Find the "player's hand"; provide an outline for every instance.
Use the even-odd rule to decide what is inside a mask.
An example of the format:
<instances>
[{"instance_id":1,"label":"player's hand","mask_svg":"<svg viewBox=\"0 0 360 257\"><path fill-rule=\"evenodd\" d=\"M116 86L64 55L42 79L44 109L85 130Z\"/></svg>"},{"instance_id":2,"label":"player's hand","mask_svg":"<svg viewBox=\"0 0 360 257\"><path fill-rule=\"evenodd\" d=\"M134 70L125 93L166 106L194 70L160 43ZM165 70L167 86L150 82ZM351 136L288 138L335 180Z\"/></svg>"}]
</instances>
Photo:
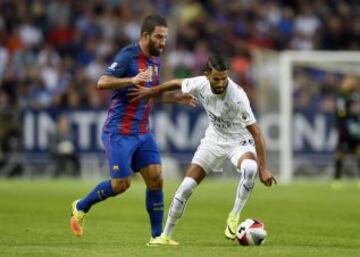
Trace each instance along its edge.
<instances>
[{"instance_id":1,"label":"player's hand","mask_svg":"<svg viewBox=\"0 0 360 257\"><path fill-rule=\"evenodd\" d=\"M149 67L145 70L141 70L136 76L132 77L131 82L133 85L137 85L144 82L150 82L152 78L152 69L153 68Z\"/></svg>"},{"instance_id":2,"label":"player's hand","mask_svg":"<svg viewBox=\"0 0 360 257\"><path fill-rule=\"evenodd\" d=\"M271 185L272 187L273 181L276 185L277 183L276 179L275 179L270 171L266 169L265 169L259 172L259 174L260 180L264 185L270 187Z\"/></svg>"},{"instance_id":3,"label":"player's hand","mask_svg":"<svg viewBox=\"0 0 360 257\"><path fill-rule=\"evenodd\" d=\"M129 92L127 95L131 97L130 102L138 101L139 100L147 97L151 97L155 95L153 88L150 88L138 85L134 85L133 87L129 88Z\"/></svg>"},{"instance_id":4,"label":"player's hand","mask_svg":"<svg viewBox=\"0 0 360 257\"><path fill-rule=\"evenodd\" d=\"M196 107L197 105L197 98L192 95L187 93L183 94L184 93L179 93L174 96L174 102L177 103L185 105L189 105L193 107Z\"/></svg>"}]
</instances>

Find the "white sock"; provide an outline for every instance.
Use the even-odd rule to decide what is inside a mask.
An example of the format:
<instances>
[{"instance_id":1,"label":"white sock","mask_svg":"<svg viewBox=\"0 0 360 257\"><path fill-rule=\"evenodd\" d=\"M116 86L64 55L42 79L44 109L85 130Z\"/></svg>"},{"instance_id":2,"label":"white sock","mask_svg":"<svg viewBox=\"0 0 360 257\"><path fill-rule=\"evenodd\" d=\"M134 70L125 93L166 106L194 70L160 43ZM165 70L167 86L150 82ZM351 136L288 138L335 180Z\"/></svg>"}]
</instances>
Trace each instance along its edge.
<instances>
[{"instance_id":1,"label":"white sock","mask_svg":"<svg viewBox=\"0 0 360 257\"><path fill-rule=\"evenodd\" d=\"M181 217L183 213L188 200L193 190L197 185L197 183L193 178L189 177L185 177L184 179L177 190L170 206L168 216L165 227L163 233L167 236L171 236L173 230Z\"/></svg>"},{"instance_id":2,"label":"white sock","mask_svg":"<svg viewBox=\"0 0 360 257\"><path fill-rule=\"evenodd\" d=\"M235 202L232 210L232 214L236 216L239 216L249 197L253 188L254 184L257 174L258 170L258 166L256 161L250 159L246 159L242 161L241 166L241 170L242 174L237 190Z\"/></svg>"}]
</instances>

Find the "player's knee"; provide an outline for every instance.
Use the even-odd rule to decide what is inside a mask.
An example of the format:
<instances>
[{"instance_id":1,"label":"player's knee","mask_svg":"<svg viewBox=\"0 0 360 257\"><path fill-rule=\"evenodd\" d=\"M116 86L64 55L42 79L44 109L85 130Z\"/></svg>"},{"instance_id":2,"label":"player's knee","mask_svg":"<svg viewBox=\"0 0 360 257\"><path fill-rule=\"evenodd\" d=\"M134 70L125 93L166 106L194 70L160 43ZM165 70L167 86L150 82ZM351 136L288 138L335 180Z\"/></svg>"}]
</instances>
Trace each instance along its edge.
<instances>
[{"instance_id":1,"label":"player's knee","mask_svg":"<svg viewBox=\"0 0 360 257\"><path fill-rule=\"evenodd\" d=\"M149 181L148 181L147 185L149 189L154 190L161 190L163 186L163 179L160 174L159 176L157 176L153 178Z\"/></svg>"},{"instance_id":2,"label":"player's knee","mask_svg":"<svg viewBox=\"0 0 360 257\"><path fill-rule=\"evenodd\" d=\"M251 159L244 159L241 164L241 168L242 172L244 172L245 179L250 180L254 180L257 175L258 171L258 165L256 161Z\"/></svg>"},{"instance_id":3,"label":"player's knee","mask_svg":"<svg viewBox=\"0 0 360 257\"><path fill-rule=\"evenodd\" d=\"M130 183L131 184L129 179L113 179L111 180L112 190L113 190L115 194L119 194L124 192L130 187Z\"/></svg>"}]
</instances>

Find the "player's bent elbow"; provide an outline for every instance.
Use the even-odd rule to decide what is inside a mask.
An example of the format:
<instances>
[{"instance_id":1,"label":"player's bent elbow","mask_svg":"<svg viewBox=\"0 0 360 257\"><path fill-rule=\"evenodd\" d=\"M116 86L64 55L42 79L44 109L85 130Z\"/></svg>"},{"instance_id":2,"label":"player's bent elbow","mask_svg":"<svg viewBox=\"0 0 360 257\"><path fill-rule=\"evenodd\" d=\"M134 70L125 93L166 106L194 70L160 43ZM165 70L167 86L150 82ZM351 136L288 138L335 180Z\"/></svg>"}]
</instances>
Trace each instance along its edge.
<instances>
[{"instance_id":1,"label":"player's bent elbow","mask_svg":"<svg viewBox=\"0 0 360 257\"><path fill-rule=\"evenodd\" d=\"M100 77L97 83L97 89L106 89L106 78L104 76L104 75Z\"/></svg>"},{"instance_id":2,"label":"player's bent elbow","mask_svg":"<svg viewBox=\"0 0 360 257\"><path fill-rule=\"evenodd\" d=\"M250 133L253 137L254 139L259 138L263 137L262 136L261 130L260 129L256 123L248 126L247 127L247 128Z\"/></svg>"}]
</instances>

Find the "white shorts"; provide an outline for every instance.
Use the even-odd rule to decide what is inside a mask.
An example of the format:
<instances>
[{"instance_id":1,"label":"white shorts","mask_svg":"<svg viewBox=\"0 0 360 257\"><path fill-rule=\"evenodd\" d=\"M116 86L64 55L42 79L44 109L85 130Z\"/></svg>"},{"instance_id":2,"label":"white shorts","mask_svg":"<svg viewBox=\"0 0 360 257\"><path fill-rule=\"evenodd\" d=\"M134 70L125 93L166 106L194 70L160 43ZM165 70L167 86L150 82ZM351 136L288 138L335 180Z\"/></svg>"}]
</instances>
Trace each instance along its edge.
<instances>
[{"instance_id":1,"label":"white shorts","mask_svg":"<svg viewBox=\"0 0 360 257\"><path fill-rule=\"evenodd\" d=\"M205 137L202 139L200 144L197 149L192 160L192 163L201 166L208 175L211 171L218 172L223 172L223 166L226 160L230 160L232 164L236 167L238 172L241 172L237 167L239 158L247 152L252 152L256 157L256 150L254 144L253 139L245 139L238 142L234 142L233 140L225 141L220 141Z\"/></svg>"}]
</instances>

